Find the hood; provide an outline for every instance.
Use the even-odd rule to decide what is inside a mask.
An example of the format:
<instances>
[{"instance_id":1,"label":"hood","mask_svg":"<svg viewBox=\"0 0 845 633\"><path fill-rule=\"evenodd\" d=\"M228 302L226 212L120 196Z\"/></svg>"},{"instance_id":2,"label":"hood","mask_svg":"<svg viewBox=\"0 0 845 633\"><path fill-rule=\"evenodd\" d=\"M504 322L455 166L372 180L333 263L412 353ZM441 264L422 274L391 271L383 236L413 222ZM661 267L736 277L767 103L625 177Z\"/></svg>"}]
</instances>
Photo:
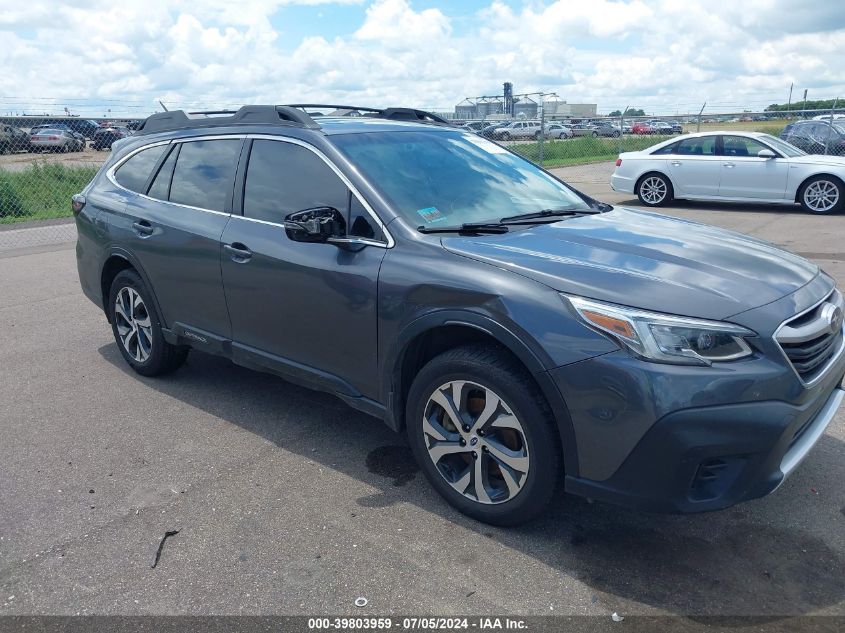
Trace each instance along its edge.
<instances>
[{"instance_id":1,"label":"hood","mask_svg":"<svg viewBox=\"0 0 845 633\"><path fill-rule=\"evenodd\" d=\"M772 245L738 233L657 214L616 207L612 212L573 218L498 235L444 237L441 244L451 252L498 266L538 281L562 292L643 309L701 318L720 319L772 302L796 291L817 276L820 270L815 264Z\"/></svg>"},{"instance_id":2,"label":"hood","mask_svg":"<svg viewBox=\"0 0 845 633\"><path fill-rule=\"evenodd\" d=\"M789 159L790 163L808 164L817 165L823 165L837 167L845 170L845 156L813 154L814 155L809 155L794 157Z\"/></svg>"}]
</instances>

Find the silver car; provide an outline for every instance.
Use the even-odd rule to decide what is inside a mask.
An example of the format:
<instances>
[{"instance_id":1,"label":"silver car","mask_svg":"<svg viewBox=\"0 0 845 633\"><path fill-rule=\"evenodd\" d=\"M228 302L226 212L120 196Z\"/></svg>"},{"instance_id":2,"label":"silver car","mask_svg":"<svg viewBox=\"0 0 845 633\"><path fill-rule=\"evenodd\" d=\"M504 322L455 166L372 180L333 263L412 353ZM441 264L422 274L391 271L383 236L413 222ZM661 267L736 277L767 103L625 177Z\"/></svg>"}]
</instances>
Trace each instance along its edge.
<instances>
[{"instance_id":1,"label":"silver car","mask_svg":"<svg viewBox=\"0 0 845 633\"><path fill-rule=\"evenodd\" d=\"M30 138L30 146L33 151L74 152L83 150L85 145L84 141L79 139L74 133L66 129L49 128L45 129L38 129Z\"/></svg>"},{"instance_id":2,"label":"silver car","mask_svg":"<svg viewBox=\"0 0 845 633\"><path fill-rule=\"evenodd\" d=\"M545 131L546 138L551 139L566 139L574 137L572 131L568 126L558 123L552 123L550 124L546 124Z\"/></svg>"}]
</instances>

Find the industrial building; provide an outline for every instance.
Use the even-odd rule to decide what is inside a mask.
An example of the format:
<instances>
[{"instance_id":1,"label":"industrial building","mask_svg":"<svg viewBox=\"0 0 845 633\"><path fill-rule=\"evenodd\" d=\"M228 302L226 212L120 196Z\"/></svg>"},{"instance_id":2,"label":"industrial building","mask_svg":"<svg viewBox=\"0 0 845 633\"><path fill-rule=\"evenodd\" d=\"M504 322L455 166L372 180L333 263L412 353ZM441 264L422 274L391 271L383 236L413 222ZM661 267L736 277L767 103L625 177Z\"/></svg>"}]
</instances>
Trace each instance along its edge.
<instances>
[{"instance_id":1,"label":"industrial building","mask_svg":"<svg viewBox=\"0 0 845 633\"><path fill-rule=\"evenodd\" d=\"M465 99L455 106L454 118L464 120L494 118L520 118L533 119L538 117L540 105L537 96L529 94L519 95L514 95L512 83L506 82L503 87L503 95L483 96ZM548 118L584 118L597 116L597 104L569 103L565 100L556 99L543 101L544 116Z\"/></svg>"}]
</instances>

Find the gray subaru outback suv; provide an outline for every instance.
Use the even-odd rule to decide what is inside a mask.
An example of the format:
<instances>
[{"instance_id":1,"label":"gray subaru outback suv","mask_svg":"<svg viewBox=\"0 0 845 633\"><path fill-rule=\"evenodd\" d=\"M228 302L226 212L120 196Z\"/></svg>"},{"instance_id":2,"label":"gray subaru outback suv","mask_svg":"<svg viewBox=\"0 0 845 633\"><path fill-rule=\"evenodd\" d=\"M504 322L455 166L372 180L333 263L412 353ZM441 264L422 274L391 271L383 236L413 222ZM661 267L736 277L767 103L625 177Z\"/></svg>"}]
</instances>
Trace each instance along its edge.
<instances>
[{"instance_id":1,"label":"gray subaru outback suv","mask_svg":"<svg viewBox=\"0 0 845 633\"><path fill-rule=\"evenodd\" d=\"M310 117L311 106L250 106L233 113L161 113L148 118L135 136L120 141L91 183L72 200L78 231L78 271L83 290L105 313L126 363L146 377L178 369L192 348L332 394L407 434L408 442L430 482L454 507L477 519L504 526L528 520L546 507L559 483L570 493L651 511L688 512L719 509L770 493L797 467L826 429L843 399L843 298L830 277L808 261L753 238L657 214L606 205L589 198L503 147L416 110L336 107L334 116Z\"/></svg>"}]
</instances>

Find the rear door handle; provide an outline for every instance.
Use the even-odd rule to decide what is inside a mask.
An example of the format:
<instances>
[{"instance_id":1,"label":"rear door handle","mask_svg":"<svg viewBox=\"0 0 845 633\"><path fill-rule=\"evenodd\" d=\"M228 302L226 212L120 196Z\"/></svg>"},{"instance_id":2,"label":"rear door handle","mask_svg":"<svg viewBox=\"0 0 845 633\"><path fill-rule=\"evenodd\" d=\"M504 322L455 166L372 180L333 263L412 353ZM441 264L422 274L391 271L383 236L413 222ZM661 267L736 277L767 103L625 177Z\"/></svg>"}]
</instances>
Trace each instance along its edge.
<instances>
[{"instance_id":1,"label":"rear door handle","mask_svg":"<svg viewBox=\"0 0 845 633\"><path fill-rule=\"evenodd\" d=\"M154 229L148 221L144 220L140 220L133 223L132 225L136 232L142 237L146 237L152 235L154 231Z\"/></svg>"},{"instance_id":2,"label":"rear door handle","mask_svg":"<svg viewBox=\"0 0 845 633\"><path fill-rule=\"evenodd\" d=\"M723 166L730 168L732 168L736 165L734 163L730 162L725 162L727 163L723 163Z\"/></svg>"},{"instance_id":3,"label":"rear door handle","mask_svg":"<svg viewBox=\"0 0 845 633\"><path fill-rule=\"evenodd\" d=\"M671 161L671 165L677 167L682 165L683 164L679 161Z\"/></svg>"},{"instance_id":4,"label":"rear door handle","mask_svg":"<svg viewBox=\"0 0 845 633\"><path fill-rule=\"evenodd\" d=\"M237 263L245 263L252 257L253 253L243 244L237 242L230 244L224 244L223 249L229 254L231 259Z\"/></svg>"}]
</instances>

